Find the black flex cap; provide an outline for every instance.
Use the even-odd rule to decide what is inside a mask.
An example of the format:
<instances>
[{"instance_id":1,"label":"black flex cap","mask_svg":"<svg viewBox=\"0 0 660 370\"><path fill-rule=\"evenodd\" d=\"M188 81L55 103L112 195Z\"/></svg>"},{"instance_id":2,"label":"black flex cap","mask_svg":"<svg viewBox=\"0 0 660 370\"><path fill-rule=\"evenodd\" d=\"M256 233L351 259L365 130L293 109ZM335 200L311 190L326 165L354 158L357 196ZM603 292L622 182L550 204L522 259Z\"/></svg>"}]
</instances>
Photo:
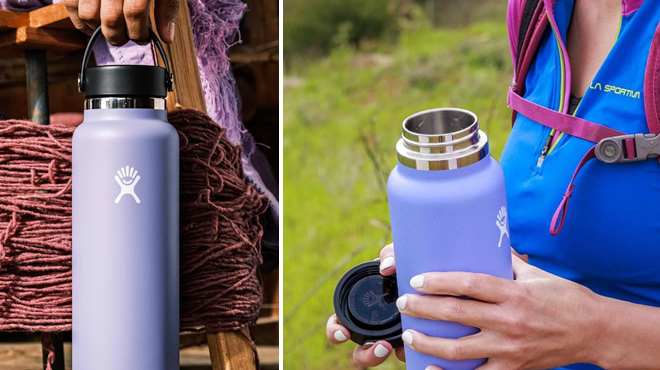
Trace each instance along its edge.
<instances>
[{"instance_id":1,"label":"black flex cap","mask_svg":"<svg viewBox=\"0 0 660 370\"><path fill-rule=\"evenodd\" d=\"M394 347L399 347L403 345L401 338L402 331L400 314L396 306L396 300L398 296L398 292L395 275L385 277L380 274L378 261L362 263L349 271L341 278L336 288L334 296L334 304L335 312L339 320L351 332L351 340L359 344L381 340L387 341Z\"/></svg>"},{"instance_id":2,"label":"black flex cap","mask_svg":"<svg viewBox=\"0 0 660 370\"><path fill-rule=\"evenodd\" d=\"M79 89L88 97L147 97L162 98L166 97L168 91L172 91L173 79L164 50L157 36L150 30L150 35L162 58L165 67L145 65L110 65L86 68L94 43L101 34L100 26L91 37L84 54L81 72L79 76Z\"/></svg>"},{"instance_id":3,"label":"black flex cap","mask_svg":"<svg viewBox=\"0 0 660 370\"><path fill-rule=\"evenodd\" d=\"M167 96L166 77L167 72L163 67L144 65L110 65L104 66L87 68L84 77L84 93L86 97L159 97L163 98Z\"/></svg>"}]
</instances>

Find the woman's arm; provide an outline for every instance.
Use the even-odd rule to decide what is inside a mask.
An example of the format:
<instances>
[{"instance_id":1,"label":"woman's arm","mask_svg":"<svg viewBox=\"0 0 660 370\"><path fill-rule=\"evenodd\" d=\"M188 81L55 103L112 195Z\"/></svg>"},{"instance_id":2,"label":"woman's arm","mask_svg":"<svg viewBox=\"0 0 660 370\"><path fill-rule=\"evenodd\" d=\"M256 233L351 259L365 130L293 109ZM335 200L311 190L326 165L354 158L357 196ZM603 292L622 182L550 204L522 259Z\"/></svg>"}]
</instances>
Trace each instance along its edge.
<instances>
[{"instance_id":1,"label":"woman's arm","mask_svg":"<svg viewBox=\"0 0 660 370\"><path fill-rule=\"evenodd\" d=\"M501 279L489 275L459 272L429 273L416 276L411 281L411 286L427 296L412 294L402 296L396 304L404 315L456 322L481 328L479 333L456 340L430 337L409 329L403 336L404 342L414 350L453 360L488 358L488 362L477 370L540 369L551 368L577 363L592 363L608 369L657 369L660 362L660 309L628 303L600 296L580 285L538 269L513 256L515 281ZM459 299L460 296L468 296L475 300Z\"/></svg>"},{"instance_id":2,"label":"woman's arm","mask_svg":"<svg viewBox=\"0 0 660 370\"><path fill-rule=\"evenodd\" d=\"M600 328L601 336L600 340L601 348L596 364L604 368L614 370L632 369L647 370L658 369L660 362L660 308L636 304L601 296L599 300L601 308L597 324Z\"/></svg>"}]
</instances>

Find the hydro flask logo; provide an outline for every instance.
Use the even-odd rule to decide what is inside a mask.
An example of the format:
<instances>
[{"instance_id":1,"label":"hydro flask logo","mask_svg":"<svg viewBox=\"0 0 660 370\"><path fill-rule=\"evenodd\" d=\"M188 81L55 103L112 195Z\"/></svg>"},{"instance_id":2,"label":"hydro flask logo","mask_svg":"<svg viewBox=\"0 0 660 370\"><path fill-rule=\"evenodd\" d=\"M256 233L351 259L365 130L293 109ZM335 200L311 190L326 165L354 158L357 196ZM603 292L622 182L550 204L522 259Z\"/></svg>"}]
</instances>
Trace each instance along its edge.
<instances>
[{"instance_id":1,"label":"hydro flask logo","mask_svg":"<svg viewBox=\"0 0 660 370\"><path fill-rule=\"evenodd\" d=\"M132 167L126 166L117 171L118 176L115 176L115 181L119 184L120 188L120 192L115 200L115 204L118 204L124 195L131 195L136 203L140 204L140 200L135 191L135 185L139 182L140 178L137 171Z\"/></svg>"},{"instance_id":2,"label":"hydro flask logo","mask_svg":"<svg viewBox=\"0 0 660 370\"><path fill-rule=\"evenodd\" d=\"M385 309L385 297L390 293L388 292L383 293L385 294L380 294L380 295L370 291L370 292L365 293L362 298L362 302L366 307L370 308L375 305L378 305L381 309Z\"/></svg>"},{"instance_id":3,"label":"hydro flask logo","mask_svg":"<svg viewBox=\"0 0 660 370\"><path fill-rule=\"evenodd\" d=\"M506 235L508 239L509 238L508 221L507 211L506 207L502 206L498 213L497 218L496 224L500 231L500 236L498 246L498 248L500 248L503 240L504 235Z\"/></svg>"}]
</instances>

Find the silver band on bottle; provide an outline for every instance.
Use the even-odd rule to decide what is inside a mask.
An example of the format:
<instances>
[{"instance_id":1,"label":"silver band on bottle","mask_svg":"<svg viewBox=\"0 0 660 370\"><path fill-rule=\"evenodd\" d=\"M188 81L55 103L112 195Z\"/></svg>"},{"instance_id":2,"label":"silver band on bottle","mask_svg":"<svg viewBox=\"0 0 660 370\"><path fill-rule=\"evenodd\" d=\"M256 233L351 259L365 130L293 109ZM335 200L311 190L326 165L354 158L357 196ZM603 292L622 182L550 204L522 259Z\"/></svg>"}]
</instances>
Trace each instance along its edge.
<instances>
[{"instance_id":1,"label":"silver band on bottle","mask_svg":"<svg viewBox=\"0 0 660 370\"><path fill-rule=\"evenodd\" d=\"M139 108L144 108L160 110L166 110L166 100L163 98L135 97L103 97L101 98L89 98L85 99L84 108L85 110L90 109L116 109Z\"/></svg>"},{"instance_id":2,"label":"silver band on bottle","mask_svg":"<svg viewBox=\"0 0 660 370\"><path fill-rule=\"evenodd\" d=\"M477 162L489 155L489 149L487 135L479 129L477 117L473 112L456 108L440 108L420 112L410 116L404 120L402 137L396 145L398 162L405 166L420 170L446 170L464 167Z\"/></svg>"}]
</instances>

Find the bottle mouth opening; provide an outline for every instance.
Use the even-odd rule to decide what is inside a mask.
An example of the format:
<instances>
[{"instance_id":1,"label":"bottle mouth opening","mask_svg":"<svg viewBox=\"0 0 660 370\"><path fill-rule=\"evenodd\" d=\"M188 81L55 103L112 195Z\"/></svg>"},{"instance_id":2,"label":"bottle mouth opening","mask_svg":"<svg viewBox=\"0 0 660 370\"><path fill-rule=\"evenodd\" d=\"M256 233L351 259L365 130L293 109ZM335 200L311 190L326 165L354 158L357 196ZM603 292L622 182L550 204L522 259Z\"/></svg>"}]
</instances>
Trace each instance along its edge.
<instances>
[{"instance_id":1,"label":"bottle mouth opening","mask_svg":"<svg viewBox=\"0 0 660 370\"><path fill-rule=\"evenodd\" d=\"M459 168L475 163L484 158L488 155L487 136L479 128L477 117L474 113L463 109L455 108L439 108L416 113L404 119L402 137L397 146L398 159L401 164L412 168L430 170L441 170Z\"/></svg>"},{"instance_id":2,"label":"bottle mouth opening","mask_svg":"<svg viewBox=\"0 0 660 370\"><path fill-rule=\"evenodd\" d=\"M432 138L436 137L439 139L452 137L456 138L478 130L477 116L473 113L466 110L455 108L438 108L424 111L414 114L405 119L403 123L403 132L405 137L420 142L433 142ZM441 142L446 140L436 140Z\"/></svg>"}]
</instances>

